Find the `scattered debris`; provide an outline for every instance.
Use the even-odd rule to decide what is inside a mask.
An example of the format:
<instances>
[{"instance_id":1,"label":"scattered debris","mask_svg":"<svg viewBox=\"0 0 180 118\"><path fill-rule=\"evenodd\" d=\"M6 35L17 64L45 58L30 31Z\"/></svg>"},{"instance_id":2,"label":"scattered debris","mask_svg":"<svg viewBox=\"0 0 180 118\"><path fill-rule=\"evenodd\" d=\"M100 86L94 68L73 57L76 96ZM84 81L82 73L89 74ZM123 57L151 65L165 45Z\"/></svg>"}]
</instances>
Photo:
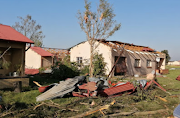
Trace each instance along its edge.
<instances>
[{"instance_id":1,"label":"scattered debris","mask_svg":"<svg viewBox=\"0 0 180 118\"><path fill-rule=\"evenodd\" d=\"M94 91L98 88L97 87L95 82L88 82L87 84L83 84L83 85L77 87L81 90L87 90L87 93L83 92L73 92L73 96L82 97L96 96L97 95L97 91Z\"/></svg>"},{"instance_id":2,"label":"scattered debris","mask_svg":"<svg viewBox=\"0 0 180 118\"><path fill-rule=\"evenodd\" d=\"M180 74L176 79L176 80L180 81Z\"/></svg>"},{"instance_id":3,"label":"scattered debris","mask_svg":"<svg viewBox=\"0 0 180 118\"><path fill-rule=\"evenodd\" d=\"M164 78L168 76L164 75L163 75Z\"/></svg>"},{"instance_id":4,"label":"scattered debris","mask_svg":"<svg viewBox=\"0 0 180 118\"><path fill-rule=\"evenodd\" d=\"M99 111L103 114L104 117L105 115L102 110L105 110L106 108L106 110L112 105L116 102L115 100L110 103L110 104L98 107L85 113L75 116L72 118L77 118L84 117L90 115Z\"/></svg>"},{"instance_id":5,"label":"scattered debris","mask_svg":"<svg viewBox=\"0 0 180 118\"><path fill-rule=\"evenodd\" d=\"M40 95L36 97L36 101L41 101L53 99L58 97L62 97L68 93L72 92L77 86L78 83L82 83L84 80L85 82L86 76L77 76L73 78L68 78L64 81L60 81L60 83L58 84L54 83L56 84L51 84L53 85L52 88L49 89ZM49 87L44 87L47 88Z\"/></svg>"},{"instance_id":6,"label":"scattered debris","mask_svg":"<svg viewBox=\"0 0 180 118\"><path fill-rule=\"evenodd\" d=\"M157 85L157 87L158 85L160 89L166 92L167 91L156 82L157 81L152 80L147 84L149 85L146 85L145 89L144 87L145 90L153 83Z\"/></svg>"},{"instance_id":7,"label":"scattered debris","mask_svg":"<svg viewBox=\"0 0 180 118\"><path fill-rule=\"evenodd\" d=\"M128 92L129 94L135 91L136 87L135 89L134 85L129 82L126 82L128 83L124 84L112 87L105 89L101 91L98 91L98 94L105 97L112 96L119 96L123 94L124 92Z\"/></svg>"},{"instance_id":8,"label":"scattered debris","mask_svg":"<svg viewBox=\"0 0 180 118\"><path fill-rule=\"evenodd\" d=\"M145 87L147 83L147 80L139 80L139 85L140 83L142 87Z\"/></svg>"},{"instance_id":9,"label":"scattered debris","mask_svg":"<svg viewBox=\"0 0 180 118\"><path fill-rule=\"evenodd\" d=\"M48 90L54 86L55 85L57 85L57 83L53 83L53 84L47 86L43 86L38 83L39 82L33 81L33 83L34 83L38 86L39 86L38 90L40 90L38 91L42 93Z\"/></svg>"},{"instance_id":10,"label":"scattered debris","mask_svg":"<svg viewBox=\"0 0 180 118\"><path fill-rule=\"evenodd\" d=\"M162 75L167 74L169 74L169 69L165 69L163 70L159 70L162 72L160 72Z\"/></svg>"},{"instance_id":11,"label":"scattered debris","mask_svg":"<svg viewBox=\"0 0 180 118\"><path fill-rule=\"evenodd\" d=\"M133 76L137 78L140 76L137 74L135 75Z\"/></svg>"},{"instance_id":12,"label":"scattered debris","mask_svg":"<svg viewBox=\"0 0 180 118\"><path fill-rule=\"evenodd\" d=\"M136 111L130 112L122 112L114 114L108 115L109 117L122 116L136 115L138 116L143 115L143 116L146 115L152 115L157 113L168 112L168 110L166 109L161 109L159 110L151 111L137 112Z\"/></svg>"},{"instance_id":13,"label":"scattered debris","mask_svg":"<svg viewBox=\"0 0 180 118\"><path fill-rule=\"evenodd\" d=\"M50 89L40 95L36 97L36 101L41 101L48 100L58 97L62 97L66 94L73 91L75 88L75 86L73 85L77 84L78 80L79 79L70 78L66 80L67 81L61 82L61 83L54 86Z\"/></svg>"},{"instance_id":14,"label":"scattered debris","mask_svg":"<svg viewBox=\"0 0 180 118\"><path fill-rule=\"evenodd\" d=\"M168 70L175 70L177 68L171 68Z\"/></svg>"},{"instance_id":15,"label":"scattered debris","mask_svg":"<svg viewBox=\"0 0 180 118\"><path fill-rule=\"evenodd\" d=\"M167 102L167 100L166 99L159 96L154 96L165 102Z\"/></svg>"},{"instance_id":16,"label":"scattered debris","mask_svg":"<svg viewBox=\"0 0 180 118\"><path fill-rule=\"evenodd\" d=\"M154 79L155 75L154 77L155 72L154 69L151 73L147 74L147 80L151 80Z\"/></svg>"},{"instance_id":17,"label":"scattered debris","mask_svg":"<svg viewBox=\"0 0 180 118\"><path fill-rule=\"evenodd\" d=\"M53 99L58 97L62 97L67 94L71 92L73 96L80 97L96 97L99 95L105 97L111 97L120 96L125 93L131 94L131 93L135 92L136 88L139 87L144 88L145 91L152 83L153 83L157 85L160 89L166 92L166 90L157 83L154 79L149 82L146 81L148 80L139 80L134 83L139 84L136 86L134 86L133 83L129 82L124 83L124 82L111 83L110 79L107 83L107 80L103 78L89 78L89 80L86 79L86 76L77 76L73 78L68 78L64 81L60 81L60 83L59 84L55 83L47 86L43 86L41 85L37 82L33 81L39 88L38 88L40 92L45 92L40 95L36 97L36 101L41 101ZM164 101L167 101L162 98L158 97L160 99ZM108 87L108 82L111 85L109 86ZM151 75L153 73L152 71Z\"/></svg>"}]
</instances>

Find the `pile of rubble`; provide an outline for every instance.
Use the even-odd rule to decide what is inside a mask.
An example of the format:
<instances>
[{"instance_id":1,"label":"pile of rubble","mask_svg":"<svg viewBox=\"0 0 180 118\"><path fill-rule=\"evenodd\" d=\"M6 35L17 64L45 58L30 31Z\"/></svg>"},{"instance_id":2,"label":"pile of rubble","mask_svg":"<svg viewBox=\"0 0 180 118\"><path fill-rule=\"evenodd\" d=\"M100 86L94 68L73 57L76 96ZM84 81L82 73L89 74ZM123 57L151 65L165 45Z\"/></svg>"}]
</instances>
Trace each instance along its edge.
<instances>
[{"instance_id":1,"label":"pile of rubble","mask_svg":"<svg viewBox=\"0 0 180 118\"><path fill-rule=\"evenodd\" d=\"M68 78L64 81L60 81L59 83L55 83L47 86L42 86L36 82L34 81L35 84L39 86L39 91L43 93L36 97L36 101L41 101L53 99L58 97L62 97L69 93L72 93L73 96L80 97L94 97L98 96L109 97L113 97L123 95L121 94L126 93L130 94L136 91L137 86L139 86L144 89L146 89L153 83L160 87L163 91L167 91L159 85L156 81L152 80L148 83L147 80L141 80L134 82L122 82L112 83L105 78L98 78L92 77L94 78L88 78L85 76L77 76L73 78Z\"/></svg>"}]
</instances>

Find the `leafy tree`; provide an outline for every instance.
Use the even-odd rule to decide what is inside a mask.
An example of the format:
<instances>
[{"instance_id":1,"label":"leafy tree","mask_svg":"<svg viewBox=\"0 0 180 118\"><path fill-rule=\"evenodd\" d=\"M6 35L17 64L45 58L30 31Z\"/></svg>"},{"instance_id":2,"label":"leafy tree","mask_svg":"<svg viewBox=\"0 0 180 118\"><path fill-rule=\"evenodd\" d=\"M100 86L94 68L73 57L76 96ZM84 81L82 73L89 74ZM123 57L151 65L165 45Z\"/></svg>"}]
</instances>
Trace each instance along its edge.
<instances>
[{"instance_id":1,"label":"leafy tree","mask_svg":"<svg viewBox=\"0 0 180 118\"><path fill-rule=\"evenodd\" d=\"M15 22L15 25L12 26L13 28L27 37L33 41L34 41L34 46L42 47L43 43L43 40L42 39L46 36L44 36L42 31L41 30L41 25L38 24L37 26L35 19L34 21L30 15L28 15L24 18L22 17L18 17L20 20L20 22Z\"/></svg>"},{"instance_id":2,"label":"leafy tree","mask_svg":"<svg viewBox=\"0 0 180 118\"><path fill-rule=\"evenodd\" d=\"M66 65L59 61L58 62L57 61L53 67L52 65L52 73L51 78L54 79L60 80L64 80L68 78L72 78L79 75L79 72L77 68L76 67L75 65L74 67L74 63L70 64L73 66Z\"/></svg>"},{"instance_id":3,"label":"leafy tree","mask_svg":"<svg viewBox=\"0 0 180 118\"><path fill-rule=\"evenodd\" d=\"M81 65L80 72L81 75L85 75L85 74L89 73L89 65Z\"/></svg>"},{"instance_id":4,"label":"leafy tree","mask_svg":"<svg viewBox=\"0 0 180 118\"><path fill-rule=\"evenodd\" d=\"M106 62L105 64L104 59L102 55L102 54L95 53L93 57L93 63L94 67L93 72L93 76L101 75L105 75L105 74L106 68L105 70ZM81 65L80 73L84 75L89 72L89 65Z\"/></svg>"},{"instance_id":5,"label":"leafy tree","mask_svg":"<svg viewBox=\"0 0 180 118\"><path fill-rule=\"evenodd\" d=\"M54 79L61 80L63 80L67 78L71 78L79 75L79 72L77 64L74 62L70 62L70 57L68 56L66 56L63 61L57 61L52 67L52 76L50 76Z\"/></svg>"},{"instance_id":6,"label":"leafy tree","mask_svg":"<svg viewBox=\"0 0 180 118\"><path fill-rule=\"evenodd\" d=\"M166 55L166 65L168 63L171 58L168 52L168 50L164 50L160 52L167 54Z\"/></svg>"},{"instance_id":7,"label":"leafy tree","mask_svg":"<svg viewBox=\"0 0 180 118\"><path fill-rule=\"evenodd\" d=\"M104 59L102 55L103 54L100 54L96 53L93 58L93 62L94 68L93 74L94 76L99 75L104 75L105 74L105 70L107 69L105 69L106 63L105 64Z\"/></svg>"},{"instance_id":8,"label":"leafy tree","mask_svg":"<svg viewBox=\"0 0 180 118\"><path fill-rule=\"evenodd\" d=\"M87 41L89 42L90 46L90 66L89 70L90 76L91 78L93 75L93 62L92 62L94 54L94 50L98 47L99 43L97 45L97 40L103 41L101 39L105 40L106 39L114 34L115 32L116 31L120 29L121 24L116 24L116 22L114 19L115 15L113 12L112 6L105 0L99 0L99 4L96 12L93 12L91 9L91 3L86 0L85 1L85 12L78 12L78 18L81 29L84 31L87 37Z\"/></svg>"}]
</instances>

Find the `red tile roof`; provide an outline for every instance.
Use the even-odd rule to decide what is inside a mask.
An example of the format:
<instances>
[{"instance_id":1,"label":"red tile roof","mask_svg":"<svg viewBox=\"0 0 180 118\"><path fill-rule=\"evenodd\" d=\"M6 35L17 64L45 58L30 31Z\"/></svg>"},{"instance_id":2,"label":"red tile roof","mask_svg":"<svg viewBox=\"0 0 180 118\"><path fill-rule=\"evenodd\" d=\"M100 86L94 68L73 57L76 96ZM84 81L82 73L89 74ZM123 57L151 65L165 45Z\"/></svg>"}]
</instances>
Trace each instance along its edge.
<instances>
[{"instance_id":1,"label":"red tile roof","mask_svg":"<svg viewBox=\"0 0 180 118\"><path fill-rule=\"evenodd\" d=\"M39 70L37 69L27 69L26 67L25 72L25 74L28 75L34 75L39 73Z\"/></svg>"},{"instance_id":2,"label":"red tile roof","mask_svg":"<svg viewBox=\"0 0 180 118\"><path fill-rule=\"evenodd\" d=\"M49 53L51 52L46 51L40 47L33 47L29 48L31 49L37 53L42 56L53 56L53 54Z\"/></svg>"},{"instance_id":3,"label":"red tile roof","mask_svg":"<svg viewBox=\"0 0 180 118\"><path fill-rule=\"evenodd\" d=\"M31 43L35 43L33 41L28 38L17 31L16 30L9 26L0 24L0 39L4 40L15 41L20 42Z\"/></svg>"}]
</instances>

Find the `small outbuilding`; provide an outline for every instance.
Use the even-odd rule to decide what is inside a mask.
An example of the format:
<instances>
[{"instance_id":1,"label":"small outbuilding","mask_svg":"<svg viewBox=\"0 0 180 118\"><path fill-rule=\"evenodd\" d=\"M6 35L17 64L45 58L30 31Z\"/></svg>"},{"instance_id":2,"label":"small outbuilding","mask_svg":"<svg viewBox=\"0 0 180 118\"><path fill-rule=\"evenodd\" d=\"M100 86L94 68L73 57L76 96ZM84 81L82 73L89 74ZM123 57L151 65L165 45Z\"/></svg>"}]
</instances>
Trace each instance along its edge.
<instances>
[{"instance_id":1,"label":"small outbuilding","mask_svg":"<svg viewBox=\"0 0 180 118\"><path fill-rule=\"evenodd\" d=\"M53 62L53 54L49 53L51 52L46 51L40 47L30 47L30 48L27 52L26 50L26 55L25 60L26 58L25 66L26 64L26 69L36 69L43 68L47 68L51 66L52 66Z\"/></svg>"},{"instance_id":2,"label":"small outbuilding","mask_svg":"<svg viewBox=\"0 0 180 118\"><path fill-rule=\"evenodd\" d=\"M20 72L18 73L22 76L24 75L25 65L25 56L26 44L33 44L34 42L29 39L28 38L17 31L10 26L0 24L0 59L0 76L8 76L13 74L13 72Z\"/></svg>"},{"instance_id":3,"label":"small outbuilding","mask_svg":"<svg viewBox=\"0 0 180 118\"><path fill-rule=\"evenodd\" d=\"M22 82L22 86L28 86L29 84L29 79L26 77L24 77L25 73L25 57L26 45L28 44L30 45L34 43L34 42L29 39L28 38L17 31L10 26L6 25L0 24L0 79L0 89L3 88L9 88L13 87L13 83L19 81L17 82Z\"/></svg>"}]
</instances>

